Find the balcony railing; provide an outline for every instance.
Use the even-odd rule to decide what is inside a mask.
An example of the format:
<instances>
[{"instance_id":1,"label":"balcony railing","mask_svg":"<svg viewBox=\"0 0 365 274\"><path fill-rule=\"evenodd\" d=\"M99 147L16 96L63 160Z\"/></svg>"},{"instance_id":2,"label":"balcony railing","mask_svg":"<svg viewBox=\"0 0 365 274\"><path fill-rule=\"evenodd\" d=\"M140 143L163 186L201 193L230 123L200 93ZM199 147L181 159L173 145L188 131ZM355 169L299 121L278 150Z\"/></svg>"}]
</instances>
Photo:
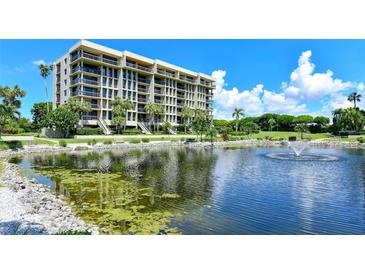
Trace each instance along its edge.
<instances>
[{"instance_id":1,"label":"balcony railing","mask_svg":"<svg viewBox=\"0 0 365 274\"><path fill-rule=\"evenodd\" d=\"M149 81L147 79L139 78L138 77L138 82L141 82L149 84Z\"/></svg>"},{"instance_id":2,"label":"balcony railing","mask_svg":"<svg viewBox=\"0 0 365 274\"><path fill-rule=\"evenodd\" d=\"M145 71L150 72L152 72L152 69L141 65L129 62L126 62L126 65L130 67L131 67Z\"/></svg>"},{"instance_id":3,"label":"balcony railing","mask_svg":"<svg viewBox=\"0 0 365 274\"><path fill-rule=\"evenodd\" d=\"M186 81L193 83L195 83L194 79L191 79L184 76L180 76L180 79Z\"/></svg>"},{"instance_id":4,"label":"balcony railing","mask_svg":"<svg viewBox=\"0 0 365 274\"><path fill-rule=\"evenodd\" d=\"M164 85L165 85L166 82L162 80L163 81L159 80L155 80L155 84Z\"/></svg>"},{"instance_id":5,"label":"balcony railing","mask_svg":"<svg viewBox=\"0 0 365 274\"><path fill-rule=\"evenodd\" d=\"M145 98L138 97L138 102L147 102L147 99Z\"/></svg>"},{"instance_id":6,"label":"balcony railing","mask_svg":"<svg viewBox=\"0 0 365 274\"><path fill-rule=\"evenodd\" d=\"M79 95L84 96L99 97L100 97L100 92L84 91L86 90L80 91L82 90L77 90L72 92L72 96L77 96Z\"/></svg>"},{"instance_id":7,"label":"balcony railing","mask_svg":"<svg viewBox=\"0 0 365 274\"><path fill-rule=\"evenodd\" d=\"M162 104L163 102L163 100L161 100L155 99L154 102L158 104Z\"/></svg>"},{"instance_id":8,"label":"balcony railing","mask_svg":"<svg viewBox=\"0 0 365 274\"><path fill-rule=\"evenodd\" d=\"M162 96L163 92L160 90L155 90L154 93L157 94L161 94Z\"/></svg>"},{"instance_id":9,"label":"balcony railing","mask_svg":"<svg viewBox=\"0 0 365 274\"><path fill-rule=\"evenodd\" d=\"M157 69L157 73L168 76L169 77L175 78L176 77L174 73L169 73L171 72L164 71L160 69Z\"/></svg>"},{"instance_id":10,"label":"balcony railing","mask_svg":"<svg viewBox=\"0 0 365 274\"><path fill-rule=\"evenodd\" d=\"M138 87L138 91L141 92L147 93L149 91L145 88Z\"/></svg>"},{"instance_id":11,"label":"balcony railing","mask_svg":"<svg viewBox=\"0 0 365 274\"><path fill-rule=\"evenodd\" d=\"M82 118L82 120L97 120L97 116L89 115L83 115Z\"/></svg>"},{"instance_id":12,"label":"balcony railing","mask_svg":"<svg viewBox=\"0 0 365 274\"><path fill-rule=\"evenodd\" d=\"M72 62L76 60L81 57L94 60L103 62L108 63L114 65L118 65L118 61L112 60L91 54L83 52L84 53L78 54L77 54L71 57L71 62Z\"/></svg>"},{"instance_id":13,"label":"balcony railing","mask_svg":"<svg viewBox=\"0 0 365 274\"><path fill-rule=\"evenodd\" d=\"M83 83L86 84L95 85L99 86L100 84L100 82L95 80L93 80L82 78L77 78L73 80L72 79L71 84Z\"/></svg>"},{"instance_id":14,"label":"balcony railing","mask_svg":"<svg viewBox=\"0 0 365 274\"><path fill-rule=\"evenodd\" d=\"M73 73L79 71L87 72L96 74L100 74L101 72L101 70L99 69L94 69L86 67L78 66L76 67L71 69L71 73Z\"/></svg>"},{"instance_id":15,"label":"balcony railing","mask_svg":"<svg viewBox=\"0 0 365 274\"><path fill-rule=\"evenodd\" d=\"M114 65L118 65L118 62L117 61L104 58L102 58L102 61L106 63L108 63Z\"/></svg>"},{"instance_id":16,"label":"balcony railing","mask_svg":"<svg viewBox=\"0 0 365 274\"><path fill-rule=\"evenodd\" d=\"M138 108L138 112L145 112L147 111L143 108Z\"/></svg>"},{"instance_id":17,"label":"balcony railing","mask_svg":"<svg viewBox=\"0 0 365 274\"><path fill-rule=\"evenodd\" d=\"M177 97L181 98L185 98L185 95L179 94L177 94Z\"/></svg>"},{"instance_id":18,"label":"balcony railing","mask_svg":"<svg viewBox=\"0 0 365 274\"><path fill-rule=\"evenodd\" d=\"M184 104L182 103L177 103L177 106L184 106Z\"/></svg>"},{"instance_id":19,"label":"balcony railing","mask_svg":"<svg viewBox=\"0 0 365 274\"><path fill-rule=\"evenodd\" d=\"M91 108L95 108L99 109L100 107L100 105L98 104L92 103L90 104Z\"/></svg>"}]
</instances>

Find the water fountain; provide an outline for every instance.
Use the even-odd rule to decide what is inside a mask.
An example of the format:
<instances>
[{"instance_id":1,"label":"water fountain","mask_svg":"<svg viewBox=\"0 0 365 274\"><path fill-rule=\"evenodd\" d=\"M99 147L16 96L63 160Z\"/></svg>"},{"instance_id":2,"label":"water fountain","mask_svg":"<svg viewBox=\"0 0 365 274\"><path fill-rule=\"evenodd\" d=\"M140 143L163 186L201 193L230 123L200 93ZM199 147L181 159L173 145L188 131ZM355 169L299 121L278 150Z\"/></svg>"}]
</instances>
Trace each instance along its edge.
<instances>
[{"instance_id":1,"label":"water fountain","mask_svg":"<svg viewBox=\"0 0 365 274\"><path fill-rule=\"evenodd\" d=\"M302 154L305 149L309 146L310 142L311 141L304 140L300 140L302 141L288 141L287 146L295 153L272 153L266 154L267 157L282 160L306 161L329 161L338 160L338 158L334 156L326 155L324 155Z\"/></svg>"}]
</instances>

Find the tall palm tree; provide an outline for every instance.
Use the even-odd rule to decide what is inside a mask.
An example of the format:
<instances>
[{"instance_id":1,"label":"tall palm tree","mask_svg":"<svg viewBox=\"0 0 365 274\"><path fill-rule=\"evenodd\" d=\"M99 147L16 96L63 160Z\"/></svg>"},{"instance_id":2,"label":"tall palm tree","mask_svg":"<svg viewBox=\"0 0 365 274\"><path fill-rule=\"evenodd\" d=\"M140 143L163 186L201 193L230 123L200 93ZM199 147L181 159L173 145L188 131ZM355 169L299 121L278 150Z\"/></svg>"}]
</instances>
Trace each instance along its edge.
<instances>
[{"instance_id":1,"label":"tall palm tree","mask_svg":"<svg viewBox=\"0 0 365 274\"><path fill-rule=\"evenodd\" d=\"M184 132L186 135L186 130L188 121L193 117L194 113L192 108L185 106L182 108L181 117L183 119L184 123Z\"/></svg>"},{"instance_id":2,"label":"tall palm tree","mask_svg":"<svg viewBox=\"0 0 365 274\"><path fill-rule=\"evenodd\" d=\"M356 92L351 92L353 93L349 94L347 99L349 100L347 101L353 102L354 106L355 110L357 106L356 107L356 102L360 102L361 100L361 94L359 94Z\"/></svg>"},{"instance_id":3,"label":"tall palm tree","mask_svg":"<svg viewBox=\"0 0 365 274\"><path fill-rule=\"evenodd\" d=\"M235 118L236 122L236 132L238 132L238 125L239 119L244 117L244 110L241 108L235 108L233 114L232 112L232 117Z\"/></svg>"},{"instance_id":4,"label":"tall palm tree","mask_svg":"<svg viewBox=\"0 0 365 274\"><path fill-rule=\"evenodd\" d=\"M127 113L127 111L133 109L134 107L134 105L131 101L123 99L119 97L115 97L115 98L112 103L113 108L112 112L114 117L113 119L116 125L117 124L124 124L124 130L126 129Z\"/></svg>"},{"instance_id":5,"label":"tall palm tree","mask_svg":"<svg viewBox=\"0 0 365 274\"><path fill-rule=\"evenodd\" d=\"M156 105L153 103L150 102L145 105L145 109L148 114L150 117L150 121L152 121L152 124L155 131L155 115Z\"/></svg>"},{"instance_id":6,"label":"tall palm tree","mask_svg":"<svg viewBox=\"0 0 365 274\"><path fill-rule=\"evenodd\" d=\"M269 128L270 126L270 130L271 132L273 127L276 123L276 120L272 118L268 120Z\"/></svg>"},{"instance_id":7,"label":"tall palm tree","mask_svg":"<svg viewBox=\"0 0 365 274\"><path fill-rule=\"evenodd\" d=\"M160 115L164 115L165 113L165 109L163 105L160 105L156 104L155 109L155 116L156 114L158 118ZM157 123L157 131L159 131L159 123ZM162 120L164 120L163 118Z\"/></svg>"},{"instance_id":8,"label":"tall palm tree","mask_svg":"<svg viewBox=\"0 0 365 274\"><path fill-rule=\"evenodd\" d=\"M19 108L21 107L21 103L20 98L24 97L26 94L27 93L23 90L17 85L15 85L12 90L11 88L7 86L3 87L0 86L0 99L2 96L3 100L3 104L6 106L14 106L15 108Z\"/></svg>"},{"instance_id":9,"label":"tall palm tree","mask_svg":"<svg viewBox=\"0 0 365 274\"><path fill-rule=\"evenodd\" d=\"M44 79L45 91L46 98L46 102L48 103L48 90L47 79L53 69L53 67L51 65L49 66L45 64L40 64L39 67L41 77ZM47 113L49 112L49 104L47 104Z\"/></svg>"}]
</instances>

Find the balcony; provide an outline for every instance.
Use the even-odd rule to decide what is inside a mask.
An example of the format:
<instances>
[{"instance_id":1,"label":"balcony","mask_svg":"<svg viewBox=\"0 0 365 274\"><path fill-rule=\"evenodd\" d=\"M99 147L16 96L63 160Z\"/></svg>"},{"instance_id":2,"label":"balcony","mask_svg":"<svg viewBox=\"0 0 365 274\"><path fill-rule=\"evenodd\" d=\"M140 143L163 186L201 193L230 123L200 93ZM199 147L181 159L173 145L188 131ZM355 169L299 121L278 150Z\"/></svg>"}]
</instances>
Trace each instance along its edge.
<instances>
[{"instance_id":1,"label":"balcony","mask_svg":"<svg viewBox=\"0 0 365 274\"><path fill-rule=\"evenodd\" d=\"M88 53L84 52L80 54L77 54L71 57L71 62L72 62L80 58L80 57L84 57L84 58L93 60L110 64L117 66L119 65L117 61L106 58L105 58Z\"/></svg>"},{"instance_id":2,"label":"balcony","mask_svg":"<svg viewBox=\"0 0 365 274\"><path fill-rule=\"evenodd\" d=\"M147 102L147 99L146 98L138 97L138 100L136 101L141 102Z\"/></svg>"},{"instance_id":3,"label":"balcony","mask_svg":"<svg viewBox=\"0 0 365 274\"><path fill-rule=\"evenodd\" d=\"M139 92L148 93L148 90L146 88L138 87L138 90Z\"/></svg>"},{"instance_id":4,"label":"balcony","mask_svg":"<svg viewBox=\"0 0 365 274\"><path fill-rule=\"evenodd\" d=\"M178 101L177 106L184 106L184 104L183 103L179 103Z\"/></svg>"},{"instance_id":5,"label":"balcony","mask_svg":"<svg viewBox=\"0 0 365 274\"><path fill-rule=\"evenodd\" d=\"M165 85L166 82L163 80L155 80L155 84L161 85Z\"/></svg>"},{"instance_id":6,"label":"balcony","mask_svg":"<svg viewBox=\"0 0 365 274\"><path fill-rule=\"evenodd\" d=\"M83 90L84 91L78 90L72 92L72 96L85 96L96 97L100 97L100 92L95 92Z\"/></svg>"},{"instance_id":7,"label":"balcony","mask_svg":"<svg viewBox=\"0 0 365 274\"><path fill-rule=\"evenodd\" d=\"M118 61L113 60L105 58L102 58L102 60L103 62L117 66L118 66Z\"/></svg>"},{"instance_id":8,"label":"balcony","mask_svg":"<svg viewBox=\"0 0 365 274\"><path fill-rule=\"evenodd\" d=\"M140 82L148 84L151 82L146 79L140 78L138 78L138 82Z\"/></svg>"},{"instance_id":9,"label":"balcony","mask_svg":"<svg viewBox=\"0 0 365 274\"><path fill-rule=\"evenodd\" d=\"M97 116L89 115L82 115L82 120L97 120Z\"/></svg>"},{"instance_id":10,"label":"balcony","mask_svg":"<svg viewBox=\"0 0 365 274\"><path fill-rule=\"evenodd\" d=\"M154 102L158 104L163 104L163 100L155 99Z\"/></svg>"},{"instance_id":11,"label":"balcony","mask_svg":"<svg viewBox=\"0 0 365 274\"><path fill-rule=\"evenodd\" d=\"M95 103L90 103L91 108L95 109L99 109L100 107L100 105Z\"/></svg>"},{"instance_id":12,"label":"balcony","mask_svg":"<svg viewBox=\"0 0 365 274\"><path fill-rule=\"evenodd\" d=\"M177 94L177 97L180 98L185 98L185 95L181 94Z\"/></svg>"},{"instance_id":13,"label":"balcony","mask_svg":"<svg viewBox=\"0 0 365 274\"><path fill-rule=\"evenodd\" d=\"M143 107L142 108L138 108L138 112L140 112L145 113L146 111Z\"/></svg>"},{"instance_id":14,"label":"balcony","mask_svg":"<svg viewBox=\"0 0 365 274\"><path fill-rule=\"evenodd\" d=\"M86 67L78 66L76 67L71 69L71 74L76 72L79 71L85 72L92 73L100 75L101 71L100 69L94 69Z\"/></svg>"},{"instance_id":15,"label":"balcony","mask_svg":"<svg viewBox=\"0 0 365 274\"><path fill-rule=\"evenodd\" d=\"M148 72L152 72L152 69L138 64L129 62L127 60L126 65L126 66L134 68Z\"/></svg>"},{"instance_id":16,"label":"balcony","mask_svg":"<svg viewBox=\"0 0 365 274\"><path fill-rule=\"evenodd\" d=\"M93 80L82 78L77 78L71 81L71 85L73 85L79 83L83 83L85 84L99 86L100 84L100 82L95 80Z\"/></svg>"},{"instance_id":17,"label":"balcony","mask_svg":"<svg viewBox=\"0 0 365 274\"><path fill-rule=\"evenodd\" d=\"M172 73L159 69L157 69L157 73L160 74L165 75L169 77L174 78L176 77L174 73Z\"/></svg>"},{"instance_id":18,"label":"balcony","mask_svg":"<svg viewBox=\"0 0 365 274\"><path fill-rule=\"evenodd\" d=\"M195 83L195 80L184 76L180 76L179 79L190 82L191 83Z\"/></svg>"},{"instance_id":19,"label":"balcony","mask_svg":"<svg viewBox=\"0 0 365 274\"><path fill-rule=\"evenodd\" d=\"M157 94L161 95L164 94L163 91L159 90L155 90L154 93Z\"/></svg>"}]
</instances>

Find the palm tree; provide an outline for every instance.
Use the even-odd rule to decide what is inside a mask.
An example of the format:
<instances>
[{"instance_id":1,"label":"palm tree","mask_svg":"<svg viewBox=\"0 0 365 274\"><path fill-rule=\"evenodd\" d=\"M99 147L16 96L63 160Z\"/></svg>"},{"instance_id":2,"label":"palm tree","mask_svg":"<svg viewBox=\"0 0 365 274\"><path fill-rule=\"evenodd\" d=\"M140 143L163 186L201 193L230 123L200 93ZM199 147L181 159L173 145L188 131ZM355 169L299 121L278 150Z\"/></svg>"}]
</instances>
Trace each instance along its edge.
<instances>
[{"instance_id":1,"label":"palm tree","mask_svg":"<svg viewBox=\"0 0 365 274\"><path fill-rule=\"evenodd\" d=\"M82 113L87 113L91 111L91 104L88 102L83 102L76 98L70 98L65 105L66 108L73 112L75 112L79 114L80 117Z\"/></svg>"},{"instance_id":2,"label":"palm tree","mask_svg":"<svg viewBox=\"0 0 365 274\"><path fill-rule=\"evenodd\" d=\"M3 99L3 104L6 106L14 106L15 108L19 108L21 107L21 103L20 98L24 97L26 95L25 91L21 89L18 85L15 85L12 90L11 88L7 86L3 87L0 86L0 97L4 98Z\"/></svg>"},{"instance_id":3,"label":"palm tree","mask_svg":"<svg viewBox=\"0 0 365 274\"><path fill-rule=\"evenodd\" d=\"M124 130L126 129L127 113L127 111L133 109L134 107L133 103L131 101L123 99L119 97L115 97L115 98L112 103L113 109L112 108L113 117L114 115L113 122L117 125L121 125L123 122L124 124Z\"/></svg>"},{"instance_id":4,"label":"palm tree","mask_svg":"<svg viewBox=\"0 0 365 274\"><path fill-rule=\"evenodd\" d=\"M275 119L271 118L272 119L269 119L268 123L270 127L270 130L271 132L273 127L276 123Z\"/></svg>"},{"instance_id":5,"label":"palm tree","mask_svg":"<svg viewBox=\"0 0 365 274\"><path fill-rule=\"evenodd\" d=\"M236 133L238 130L238 125L239 119L244 117L244 110L241 108L235 108L233 114L232 112L232 117L234 117L236 121Z\"/></svg>"},{"instance_id":6,"label":"palm tree","mask_svg":"<svg viewBox=\"0 0 365 274\"><path fill-rule=\"evenodd\" d=\"M47 79L53 69L53 67L51 65L49 66L45 64L40 64L39 67L41 77L44 79L45 91L46 98L46 102L48 103L48 90ZM49 104L47 104L47 113L49 112Z\"/></svg>"},{"instance_id":7,"label":"palm tree","mask_svg":"<svg viewBox=\"0 0 365 274\"><path fill-rule=\"evenodd\" d=\"M153 103L150 102L145 105L145 109L148 114L150 117L150 121L152 121L153 127L155 131L155 124L154 120L155 122L154 116L155 118L155 110L156 105Z\"/></svg>"},{"instance_id":8,"label":"palm tree","mask_svg":"<svg viewBox=\"0 0 365 274\"><path fill-rule=\"evenodd\" d=\"M155 115L160 116L160 115L164 115L165 114L165 110L164 106L160 105L156 105L155 108ZM157 131L159 131L159 123L157 123ZM162 120L164 120L163 118Z\"/></svg>"},{"instance_id":9,"label":"palm tree","mask_svg":"<svg viewBox=\"0 0 365 274\"><path fill-rule=\"evenodd\" d=\"M356 102L360 102L361 100L361 94L359 94L356 92L351 92L353 93L349 94L347 99L349 100L347 101L353 102L354 106L355 110L357 106L356 107Z\"/></svg>"},{"instance_id":10,"label":"palm tree","mask_svg":"<svg viewBox=\"0 0 365 274\"><path fill-rule=\"evenodd\" d=\"M182 108L181 117L183 119L184 123L184 132L186 135L186 130L188 121L193 117L194 113L192 108L185 106Z\"/></svg>"}]
</instances>

